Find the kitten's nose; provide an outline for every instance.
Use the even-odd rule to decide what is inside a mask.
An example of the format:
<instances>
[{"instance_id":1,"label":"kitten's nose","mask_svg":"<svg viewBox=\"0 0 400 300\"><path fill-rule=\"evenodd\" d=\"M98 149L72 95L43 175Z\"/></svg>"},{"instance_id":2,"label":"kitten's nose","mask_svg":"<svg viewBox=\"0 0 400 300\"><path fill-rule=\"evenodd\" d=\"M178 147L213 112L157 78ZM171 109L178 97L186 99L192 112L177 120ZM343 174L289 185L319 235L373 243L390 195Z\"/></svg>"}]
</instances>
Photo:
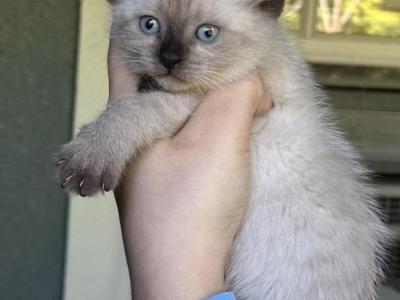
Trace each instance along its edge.
<instances>
[{"instance_id":1,"label":"kitten's nose","mask_svg":"<svg viewBox=\"0 0 400 300\"><path fill-rule=\"evenodd\" d=\"M170 51L169 52L168 49L165 51L161 51L160 54L159 58L161 63L168 69L172 69L183 60L181 55L178 53Z\"/></svg>"}]
</instances>

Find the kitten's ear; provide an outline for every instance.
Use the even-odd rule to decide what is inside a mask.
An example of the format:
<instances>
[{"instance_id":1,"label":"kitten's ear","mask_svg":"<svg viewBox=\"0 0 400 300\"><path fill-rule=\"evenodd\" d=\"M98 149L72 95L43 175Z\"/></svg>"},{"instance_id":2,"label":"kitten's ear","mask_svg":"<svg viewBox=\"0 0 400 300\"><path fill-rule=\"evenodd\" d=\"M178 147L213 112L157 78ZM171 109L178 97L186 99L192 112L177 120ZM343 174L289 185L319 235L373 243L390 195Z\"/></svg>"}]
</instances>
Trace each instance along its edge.
<instances>
[{"instance_id":1,"label":"kitten's ear","mask_svg":"<svg viewBox=\"0 0 400 300\"><path fill-rule=\"evenodd\" d=\"M266 12L272 16L276 18L279 18L282 13L285 4L285 0L257 0L253 1L254 8L255 7L256 7Z\"/></svg>"}]
</instances>

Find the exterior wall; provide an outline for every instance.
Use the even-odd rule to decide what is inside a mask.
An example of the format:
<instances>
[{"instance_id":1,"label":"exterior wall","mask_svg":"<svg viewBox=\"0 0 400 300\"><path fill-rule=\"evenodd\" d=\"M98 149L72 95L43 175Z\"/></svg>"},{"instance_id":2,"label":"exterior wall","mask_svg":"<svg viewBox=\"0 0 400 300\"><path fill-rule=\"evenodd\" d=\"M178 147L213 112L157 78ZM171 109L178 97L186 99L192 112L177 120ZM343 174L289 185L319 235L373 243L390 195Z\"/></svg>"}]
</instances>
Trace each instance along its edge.
<instances>
[{"instance_id":1,"label":"exterior wall","mask_svg":"<svg viewBox=\"0 0 400 300\"><path fill-rule=\"evenodd\" d=\"M60 190L54 176L55 166L53 155L59 145L68 140L71 133L75 70L79 7L78 0L59 1L1 0L0 5L0 299L21 300L30 299L39 300L62 299L67 203L67 198Z\"/></svg>"}]
</instances>

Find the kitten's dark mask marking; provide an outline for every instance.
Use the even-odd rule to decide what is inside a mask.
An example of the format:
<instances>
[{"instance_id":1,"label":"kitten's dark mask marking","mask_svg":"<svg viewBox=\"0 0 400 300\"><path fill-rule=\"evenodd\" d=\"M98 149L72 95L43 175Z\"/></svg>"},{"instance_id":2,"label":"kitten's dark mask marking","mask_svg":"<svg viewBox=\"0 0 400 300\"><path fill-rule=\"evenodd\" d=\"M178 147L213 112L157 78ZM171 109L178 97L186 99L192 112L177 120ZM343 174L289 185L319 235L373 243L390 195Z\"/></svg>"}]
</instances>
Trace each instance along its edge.
<instances>
[{"instance_id":1,"label":"kitten's dark mask marking","mask_svg":"<svg viewBox=\"0 0 400 300\"><path fill-rule=\"evenodd\" d=\"M155 80L154 78L148 75L143 75L139 83L138 91L142 93L160 91L161 89L161 88Z\"/></svg>"},{"instance_id":2,"label":"kitten's dark mask marking","mask_svg":"<svg viewBox=\"0 0 400 300\"><path fill-rule=\"evenodd\" d=\"M162 41L159 54L159 59L162 64L170 71L172 69L183 60L184 54L184 48L183 44L174 32L169 32Z\"/></svg>"}]
</instances>

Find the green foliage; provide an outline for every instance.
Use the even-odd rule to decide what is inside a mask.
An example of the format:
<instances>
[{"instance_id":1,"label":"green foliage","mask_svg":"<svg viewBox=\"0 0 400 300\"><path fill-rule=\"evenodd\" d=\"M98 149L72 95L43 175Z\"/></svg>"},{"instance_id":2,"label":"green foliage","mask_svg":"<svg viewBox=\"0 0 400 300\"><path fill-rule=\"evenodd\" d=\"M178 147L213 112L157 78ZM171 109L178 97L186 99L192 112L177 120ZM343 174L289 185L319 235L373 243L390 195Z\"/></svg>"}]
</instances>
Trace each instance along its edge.
<instances>
[{"instance_id":1,"label":"green foliage","mask_svg":"<svg viewBox=\"0 0 400 300\"><path fill-rule=\"evenodd\" d=\"M341 33L357 35L368 35L392 37L400 37L400 3L399 10L395 10L385 9L385 2L388 0L362 0L358 1L352 0L345 0L337 2L333 0L328 1L330 12L330 20L332 20L334 2L340 3L340 13L343 15L351 11L351 16L344 24L332 27L335 29L328 33ZM293 0L288 0L282 19L284 26L292 31L296 31L300 29L301 15L301 7L305 1ZM323 14L318 4L316 30L322 32L327 32L323 25Z\"/></svg>"},{"instance_id":2,"label":"green foliage","mask_svg":"<svg viewBox=\"0 0 400 300\"><path fill-rule=\"evenodd\" d=\"M385 10L383 6L383 0L361 0L359 4L354 9L353 15L350 21L345 28L345 33L354 34L362 34L382 36L400 37L400 11L395 11ZM349 5L352 0L347 0L345 5Z\"/></svg>"},{"instance_id":3,"label":"green foliage","mask_svg":"<svg viewBox=\"0 0 400 300\"><path fill-rule=\"evenodd\" d=\"M298 1L294 0L287 0L286 3L285 9L282 15L281 20L282 24L290 31L296 31L300 29L300 11L302 4L298 5Z\"/></svg>"}]
</instances>

